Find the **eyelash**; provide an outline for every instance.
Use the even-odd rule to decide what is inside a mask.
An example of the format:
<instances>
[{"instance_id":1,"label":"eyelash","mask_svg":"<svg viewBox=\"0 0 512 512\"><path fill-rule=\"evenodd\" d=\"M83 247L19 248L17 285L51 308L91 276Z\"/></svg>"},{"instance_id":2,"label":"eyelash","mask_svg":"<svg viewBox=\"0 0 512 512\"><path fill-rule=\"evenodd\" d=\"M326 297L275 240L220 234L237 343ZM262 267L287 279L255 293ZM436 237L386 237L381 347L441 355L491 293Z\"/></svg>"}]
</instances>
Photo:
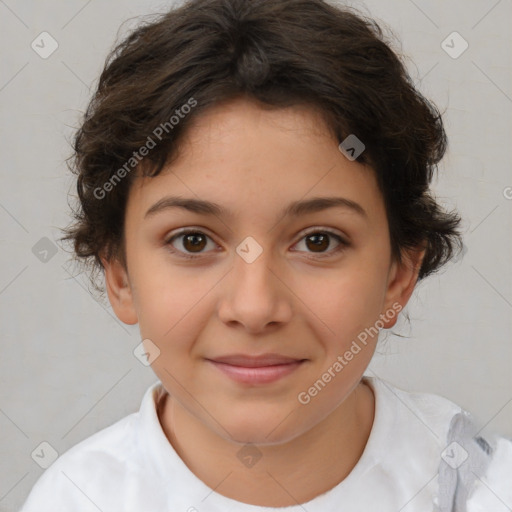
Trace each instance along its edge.
<instances>
[{"instance_id":1,"label":"eyelash","mask_svg":"<svg viewBox=\"0 0 512 512\"><path fill-rule=\"evenodd\" d=\"M333 256L346 249L350 244L338 234L328 229L317 229L306 233L300 238L299 242L309 236L316 234L327 234L334 238L340 244L335 249L325 253L315 253L318 254L312 258L315 259L321 259ZM170 252L188 260L194 260L202 257L204 253L199 253L196 255L177 250L172 246L172 242L176 239L190 234L200 234L212 239L207 234L197 229L188 229L175 234L166 240L165 244Z\"/></svg>"}]
</instances>

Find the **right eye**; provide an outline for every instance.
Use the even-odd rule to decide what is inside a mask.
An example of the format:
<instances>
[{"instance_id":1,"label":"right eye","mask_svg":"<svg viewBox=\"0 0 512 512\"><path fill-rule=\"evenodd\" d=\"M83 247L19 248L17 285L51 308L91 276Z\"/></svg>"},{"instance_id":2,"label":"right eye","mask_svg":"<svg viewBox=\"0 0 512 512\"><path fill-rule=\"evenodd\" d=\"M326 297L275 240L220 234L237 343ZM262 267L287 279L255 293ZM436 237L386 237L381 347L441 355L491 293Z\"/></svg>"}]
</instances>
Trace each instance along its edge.
<instances>
[{"instance_id":1,"label":"right eye","mask_svg":"<svg viewBox=\"0 0 512 512\"><path fill-rule=\"evenodd\" d=\"M203 248L207 245L207 241L212 239L207 235L199 230L191 229L187 229L173 235L173 236L166 240L165 244L172 254L188 259L195 259L200 258L203 254ZM180 244L184 249L175 248L174 241L179 241Z\"/></svg>"}]
</instances>

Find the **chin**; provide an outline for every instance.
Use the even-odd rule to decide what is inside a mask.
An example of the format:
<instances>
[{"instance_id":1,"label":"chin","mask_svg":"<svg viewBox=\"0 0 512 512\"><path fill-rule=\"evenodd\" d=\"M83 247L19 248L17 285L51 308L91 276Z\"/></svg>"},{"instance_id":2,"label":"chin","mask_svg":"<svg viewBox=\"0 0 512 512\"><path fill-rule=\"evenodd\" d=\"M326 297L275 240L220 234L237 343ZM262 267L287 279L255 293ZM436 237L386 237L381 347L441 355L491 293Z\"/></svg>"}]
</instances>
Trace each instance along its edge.
<instances>
[{"instance_id":1,"label":"chin","mask_svg":"<svg viewBox=\"0 0 512 512\"><path fill-rule=\"evenodd\" d=\"M268 434L268 432L262 431L257 432L244 430L240 429L240 431L231 432L233 436L228 438L229 441L243 445L251 444L263 446L266 445L277 445L285 443L292 440L292 439L297 436L287 435L287 433L282 433L278 435Z\"/></svg>"},{"instance_id":2,"label":"chin","mask_svg":"<svg viewBox=\"0 0 512 512\"><path fill-rule=\"evenodd\" d=\"M289 442L303 433L304 429L301 425L296 424L293 418L293 414L276 419L274 415L270 417L262 414L247 415L243 420L237 422L232 419L223 424L229 433L223 430L218 431L219 435L232 442L241 444L276 445Z\"/></svg>"}]
</instances>

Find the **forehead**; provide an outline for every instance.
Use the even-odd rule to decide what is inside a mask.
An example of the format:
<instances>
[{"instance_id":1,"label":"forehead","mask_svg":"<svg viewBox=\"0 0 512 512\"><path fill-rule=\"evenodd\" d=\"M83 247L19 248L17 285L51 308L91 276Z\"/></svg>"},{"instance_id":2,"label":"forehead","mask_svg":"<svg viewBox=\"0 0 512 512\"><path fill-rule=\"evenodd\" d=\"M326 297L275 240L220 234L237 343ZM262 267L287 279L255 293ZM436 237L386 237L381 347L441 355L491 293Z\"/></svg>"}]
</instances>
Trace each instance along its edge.
<instances>
[{"instance_id":1,"label":"forehead","mask_svg":"<svg viewBox=\"0 0 512 512\"><path fill-rule=\"evenodd\" d=\"M143 218L148 209L167 194L206 200L220 204L228 211L238 215L259 216L274 215L288 203L314 196L342 196L348 200L364 204L369 213L382 214L382 205L374 174L368 166L346 159L338 148L338 142L330 132L318 110L306 105L295 106L284 109L266 109L251 101L238 99L211 108L194 120L180 144L178 157L156 177L138 177L132 186L128 207L139 218Z\"/></svg>"},{"instance_id":2,"label":"forehead","mask_svg":"<svg viewBox=\"0 0 512 512\"><path fill-rule=\"evenodd\" d=\"M302 103L283 108L273 107L250 98L240 97L213 105L192 120L190 127L185 138L185 143L194 143L203 138L207 133L213 137L224 134L227 130L234 130L241 135L240 130L246 127L253 132L263 132L268 133L270 124L277 129L294 132L298 136L308 136L315 135L324 137L329 133L320 108L312 104Z\"/></svg>"}]
</instances>

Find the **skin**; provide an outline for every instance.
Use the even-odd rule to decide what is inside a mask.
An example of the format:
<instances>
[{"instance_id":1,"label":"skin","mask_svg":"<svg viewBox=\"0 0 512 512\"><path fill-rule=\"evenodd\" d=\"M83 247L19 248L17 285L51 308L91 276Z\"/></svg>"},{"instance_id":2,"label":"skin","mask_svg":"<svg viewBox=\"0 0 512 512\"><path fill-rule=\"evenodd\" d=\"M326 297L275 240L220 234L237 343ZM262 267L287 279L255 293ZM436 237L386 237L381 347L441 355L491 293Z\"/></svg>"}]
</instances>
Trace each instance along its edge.
<instances>
[{"instance_id":1,"label":"skin","mask_svg":"<svg viewBox=\"0 0 512 512\"><path fill-rule=\"evenodd\" d=\"M362 376L374 352L378 337L370 338L361 351L305 406L298 401L298 394L308 390L366 328L371 326L396 303L404 307L412 294L423 255L421 251L405 253L402 265L392 259L384 202L371 168L345 158L317 112L307 105L267 111L252 101L240 98L212 108L195 120L180 148L180 157L155 178L137 177L130 191L125 217L127 269L116 260L104 261L108 297L118 318L127 324L139 323L142 339L150 339L161 352L151 365L168 393L160 413L160 423L170 443L193 473L215 491L230 498L255 505L281 507L307 502L342 481L356 465L369 438L374 418L374 395ZM259 354L271 352L308 360L290 375L267 385L237 384L204 359L234 353ZM167 209L145 219L145 212L162 197L170 195L213 201L231 211L233 216L205 215L178 208ZM288 218L281 215L282 208L293 201L325 196L348 198L365 209L366 217L346 208L333 208ZM235 251L248 235L254 238L264 251L250 264ZM245 467L236 454L246 443L254 444L263 456L253 467ZM324 233L327 227L350 243L337 253L338 242L331 236L318 250L308 233ZM166 244L179 228L187 227L205 234L198 250L182 236ZM179 252L200 255L193 261L179 256ZM397 316L384 322L384 329L394 326Z\"/></svg>"}]
</instances>

